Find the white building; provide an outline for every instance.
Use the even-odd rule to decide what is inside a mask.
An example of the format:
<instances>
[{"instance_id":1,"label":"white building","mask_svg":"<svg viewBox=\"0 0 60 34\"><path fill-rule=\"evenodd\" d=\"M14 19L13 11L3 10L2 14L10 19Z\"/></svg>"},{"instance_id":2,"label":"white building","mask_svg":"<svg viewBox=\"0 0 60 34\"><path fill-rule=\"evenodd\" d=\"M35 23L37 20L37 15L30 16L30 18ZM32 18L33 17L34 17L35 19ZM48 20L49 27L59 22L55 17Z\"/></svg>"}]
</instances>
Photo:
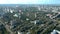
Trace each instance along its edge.
<instances>
[{"instance_id":1,"label":"white building","mask_svg":"<svg viewBox=\"0 0 60 34\"><path fill-rule=\"evenodd\" d=\"M24 34L24 32L22 32L18 31L18 34Z\"/></svg>"},{"instance_id":2,"label":"white building","mask_svg":"<svg viewBox=\"0 0 60 34\"><path fill-rule=\"evenodd\" d=\"M18 34L23 34L23 32L19 32L18 30Z\"/></svg>"},{"instance_id":3,"label":"white building","mask_svg":"<svg viewBox=\"0 0 60 34\"><path fill-rule=\"evenodd\" d=\"M54 15L48 14L45 15L52 19L52 16Z\"/></svg>"},{"instance_id":4,"label":"white building","mask_svg":"<svg viewBox=\"0 0 60 34\"><path fill-rule=\"evenodd\" d=\"M12 15L15 17L18 17L18 15L16 14Z\"/></svg>"},{"instance_id":5,"label":"white building","mask_svg":"<svg viewBox=\"0 0 60 34\"><path fill-rule=\"evenodd\" d=\"M26 18L27 22L29 19L30 18Z\"/></svg>"},{"instance_id":6,"label":"white building","mask_svg":"<svg viewBox=\"0 0 60 34\"><path fill-rule=\"evenodd\" d=\"M25 34L25 32L18 31L18 34ZM26 32L26 34L30 34L30 30L29 32Z\"/></svg>"},{"instance_id":7,"label":"white building","mask_svg":"<svg viewBox=\"0 0 60 34\"><path fill-rule=\"evenodd\" d=\"M60 14L60 12L57 13Z\"/></svg>"},{"instance_id":8,"label":"white building","mask_svg":"<svg viewBox=\"0 0 60 34\"><path fill-rule=\"evenodd\" d=\"M60 31L56 30L52 30L54 31L50 33L52 34L60 34Z\"/></svg>"},{"instance_id":9,"label":"white building","mask_svg":"<svg viewBox=\"0 0 60 34\"><path fill-rule=\"evenodd\" d=\"M28 34L30 34L30 32L25 33Z\"/></svg>"},{"instance_id":10,"label":"white building","mask_svg":"<svg viewBox=\"0 0 60 34\"><path fill-rule=\"evenodd\" d=\"M14 11L15 10L11 10L10 8L10 13L13 13Z\"/></svg>"},{"instance_id":11,"label":"white building","mask_svg":"<svg viewBox=\"0 0 60 34\"><path fill-rule=\"evenodd\" d=\"M32 21L29 22L36 24L40 21L39 20L36 20Z\"/></svg>"},{"instance_id":12,"label":"white building","mask_svg":"<svg viewBox=\"0 0 60 34\"><path fill-rule=\"evenodd\" d=\"M37 15L35 12L35 17L36 19Z\"/></svg>"}]
</instances>

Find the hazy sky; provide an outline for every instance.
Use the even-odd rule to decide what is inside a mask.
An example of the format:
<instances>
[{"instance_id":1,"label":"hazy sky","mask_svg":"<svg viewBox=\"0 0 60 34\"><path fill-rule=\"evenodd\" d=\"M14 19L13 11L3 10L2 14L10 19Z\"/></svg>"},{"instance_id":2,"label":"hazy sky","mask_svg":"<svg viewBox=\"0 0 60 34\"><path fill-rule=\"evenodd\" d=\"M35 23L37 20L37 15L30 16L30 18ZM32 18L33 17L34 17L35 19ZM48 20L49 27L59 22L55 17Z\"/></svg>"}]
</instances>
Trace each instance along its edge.
<instances>
[{"instance_id":1,"label":"hazy sky","mask_svg":"<svg viewBox=\"0 0 60 34\"><path fill-rule=\"evenodd\" d=\"M0 4L60 4L60 0L0 0Z\"/></svg>"}]
</instances>

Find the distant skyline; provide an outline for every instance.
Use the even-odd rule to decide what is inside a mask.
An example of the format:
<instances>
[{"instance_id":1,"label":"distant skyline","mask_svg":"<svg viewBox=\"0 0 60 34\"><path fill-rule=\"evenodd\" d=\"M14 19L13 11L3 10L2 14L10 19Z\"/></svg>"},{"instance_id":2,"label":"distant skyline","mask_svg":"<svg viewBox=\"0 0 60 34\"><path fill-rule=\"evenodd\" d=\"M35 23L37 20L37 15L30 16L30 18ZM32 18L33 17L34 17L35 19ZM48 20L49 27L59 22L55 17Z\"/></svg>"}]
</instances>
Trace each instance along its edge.
<instances>
[{"instance_id":1,"label":"distant skyline","mask_svg":"<svg viewBox=\"0 0 60 34\"><path fill-rule=\"evenodd\" d=\"M0 4L60 4L60 0L0 0Z\"/></svg>"}]
</instances>

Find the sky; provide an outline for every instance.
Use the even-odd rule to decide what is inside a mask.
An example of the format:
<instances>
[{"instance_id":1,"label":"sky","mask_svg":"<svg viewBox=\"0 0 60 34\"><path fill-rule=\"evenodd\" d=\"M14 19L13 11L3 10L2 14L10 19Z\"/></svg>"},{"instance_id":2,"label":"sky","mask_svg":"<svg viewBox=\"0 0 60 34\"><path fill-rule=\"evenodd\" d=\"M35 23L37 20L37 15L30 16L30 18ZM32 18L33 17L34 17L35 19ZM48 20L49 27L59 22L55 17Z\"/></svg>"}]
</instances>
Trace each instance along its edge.
<instances>
[{"instance_id":1,"label":"sky","mask_svg":"<svg viewBox=\"0 0 60 34\"><path fill-rule=\"evenodd\" d=\"M0 0L0 4L60 4L60 0Z\"/></svg>"}]
</instances>

